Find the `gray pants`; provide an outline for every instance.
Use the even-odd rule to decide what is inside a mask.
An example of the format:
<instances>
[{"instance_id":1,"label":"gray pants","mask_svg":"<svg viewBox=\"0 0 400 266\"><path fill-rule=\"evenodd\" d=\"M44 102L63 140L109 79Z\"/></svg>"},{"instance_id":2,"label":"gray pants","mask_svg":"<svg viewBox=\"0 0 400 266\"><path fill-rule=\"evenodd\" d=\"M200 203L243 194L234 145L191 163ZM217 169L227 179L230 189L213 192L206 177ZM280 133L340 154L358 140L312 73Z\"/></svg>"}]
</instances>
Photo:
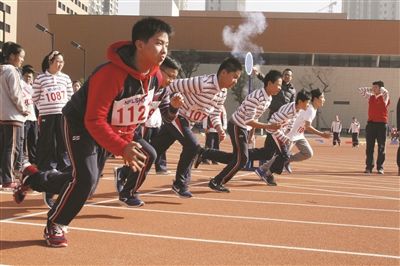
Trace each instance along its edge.
<instances>
[{"instance_id":1,"label":"gray pants","mask_svg":"<svg viewBox=\"0 0 400 266\"><path fill-rule=\"evenodd\" d=\"M294 145L298 148L299 152L290 156L290 162L298 161L302 161L308 159L309 159L313 156L313 152L312 148L307 140L304 138L305 139L301 139L294 141L290 148L290 150L293 146Z\"/></svg>"}]
</instances>

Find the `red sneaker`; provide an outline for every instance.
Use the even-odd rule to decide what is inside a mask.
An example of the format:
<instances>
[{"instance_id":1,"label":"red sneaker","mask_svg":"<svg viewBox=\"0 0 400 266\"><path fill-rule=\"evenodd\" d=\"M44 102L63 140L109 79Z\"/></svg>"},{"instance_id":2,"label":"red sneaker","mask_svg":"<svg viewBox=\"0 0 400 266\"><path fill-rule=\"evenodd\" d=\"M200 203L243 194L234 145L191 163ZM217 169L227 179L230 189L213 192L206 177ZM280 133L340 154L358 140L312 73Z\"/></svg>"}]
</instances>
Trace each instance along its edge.
<instances>
[{"instance_id":1,"label":"red sneaker","mask_svg":"<svg viewBox=\"0 0 400 266\"><path fill-rule=\"evenodd\" d=\"M67 247L68 245L67 240L65 237L65 233L67 233L67 226L61 225L48 221L47 225L44 230L44 237L46 241L47 244L52 247Z\"/></svg>"},{"instance_id":2,"label":"red sneaker","mask_svg":"<svg viewBox=\"0 0 400 266\"><path fill-rule=\"evenodd\" d=\"M31 188L27 185L19 184L14 190L13 195L14 201L18 204L22 203L24 200L28 191Z\"/></svg>"}]
</instances>

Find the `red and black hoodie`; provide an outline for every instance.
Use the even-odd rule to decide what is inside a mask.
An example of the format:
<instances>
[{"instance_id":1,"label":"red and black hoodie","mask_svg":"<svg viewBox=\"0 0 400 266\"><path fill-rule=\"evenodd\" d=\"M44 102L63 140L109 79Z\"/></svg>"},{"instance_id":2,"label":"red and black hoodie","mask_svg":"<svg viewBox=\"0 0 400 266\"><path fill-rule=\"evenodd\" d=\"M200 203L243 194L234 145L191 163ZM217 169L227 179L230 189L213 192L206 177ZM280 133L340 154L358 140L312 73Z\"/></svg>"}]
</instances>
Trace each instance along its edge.
<instances>
[{"instance_id":1,"label":"red and black hoodie","mask_svg":"<svg viewBox=\"0 0 400 266\"><path fill-rule=\"evenodd\" d=\"M79 91L78 90L64 108L63 113L69 124L75 128L73 129L82 128L82 132L87 131L98 144L115 155L122 155L124 148L132 139L134 130L139 125L135 124L127 126L115 126L111 125L111 118L114 102L117 101L154 90L154 98L161 102L159 107L163 117L164 121L169 122L173 121L177 115L178 110L170 106L170 93L163 89L159 89L159 68L157 65L145 75L135 70L132 66L135 51L131 41L121 41L111 45L108 49L107 53L107 57L110 61L98 67L91 75Z\"/></svg>"}]
</instances>

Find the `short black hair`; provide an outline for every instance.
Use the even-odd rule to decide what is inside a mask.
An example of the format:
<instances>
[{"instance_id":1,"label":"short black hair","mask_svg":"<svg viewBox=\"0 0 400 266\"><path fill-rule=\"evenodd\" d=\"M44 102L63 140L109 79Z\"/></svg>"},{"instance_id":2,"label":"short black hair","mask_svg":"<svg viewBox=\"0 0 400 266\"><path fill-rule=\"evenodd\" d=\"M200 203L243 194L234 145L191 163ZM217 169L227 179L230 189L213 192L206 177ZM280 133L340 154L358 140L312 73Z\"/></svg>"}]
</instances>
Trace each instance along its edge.
<instances>
[{"instance_id":1,"label":"short black hair","mask_svg":"<svg viewBox=\"0 0 400 266\"><path fill-rule=\"evenodd\" d=\"M311 93L307 91L304 89L303 89L299 91L296 96L296 103L297 105L299 101L302 101L303 102L308 100L308 102L311 98Z\"/></svg>"},{"instance_id":2,"label":"short black hair","mask_svg":"<svg viewBox=\"0 0 400 266\"><path fill-rule=\"evenodd\" d=\"M32 65L24 65L22 68L22 75L25 75L26 73L33 74L35 73L34 69Z\"/></svg>"},{"instance_id":3,"label":"short black hair","mask_svg":"<svg viewBox=\"0 0 400 266\"><path fill-rule=\"evenodd\" d=\"M276 70L270 70L265 76L263 80L264 86L267 86L269 81L272 83L275 83L278 79L282 79L282 73L280 71Z\"/></svg>"},{"instance_id":4,"label":"short black hair","mask_svg":"<svg viewBox=\"0 0 400 266\"><path fill-rule=\"evenodd\" d=\"M376 85L377 85L381 88L382 87L384 87L384 82L380 80L379 81L375 81L371 84Z\"/></svg>"},{"instance_id":5,"label":"short black hair","mask_svg":"<svg viewBox=\"0 0 400 266\"><path fill-rule=\"evenodd\" d=\"M225 70L229 73L231 72L242 71L242 65L238 59L234 57L226 57L219 67L218 71L217 72L217 76L219 76L220 72L224 70Z\"/></svg>"},{"instance_id":6,"label":"short black hair","mask_svg":"<svg viewBox=\"0 0 400 266\"><path fill-rule=\"evenodd\" d=\"M23 50L22 46L16 43L12 42L5 42L2 46L2 51L0 54L0 63L2 64L7 62L12 54L17 55L19 55Z\"/></svg>"},{"instance_id":7,"label":"short black hair","mask_svg":"<svg viewBox=\"0 0 400 266\"><path fill-rule=\"evenodd\" d=\"M290 71L293 73L292 69L288 68L284 69L282 73L284 73Z\"/></svg>"},{"instance_id":8,"label":"short black hair","mask_svg":"<svg viewBox=\"0 0 400 266\"><path fill-rule=\"evenodd\" d=\"M132 39L133 45L137 39L146 42L153 36L157 33L162 32L168 33L169 37L172 33L172 28L170 25L163 21L159 19L152 17L147 17L142 19L135 23L132 29Z\"/></svg>"},{"instance_id":9,"label":"short black hair","mask_svg":"<svg viewBox=\"0 0 400 266\"><path fill-rule=\"evenodd\" d=\"M314 98L318 98L324 93L318 88L316 89L311 90L311 102Z\"/></svg>"},{"instance_id":10,"label":"short black hair","mask_svg":"<svg viewBox=\"0 0 400 266\"><path fill-rule=\"evenodd\" d=\"M160 67L160 68L164 69L165 68L169 68L180 71L179 70L181 69L181 66L176 60L169 56L166 56L165 60L163 62Z\"/></svg>"}]
</instances>

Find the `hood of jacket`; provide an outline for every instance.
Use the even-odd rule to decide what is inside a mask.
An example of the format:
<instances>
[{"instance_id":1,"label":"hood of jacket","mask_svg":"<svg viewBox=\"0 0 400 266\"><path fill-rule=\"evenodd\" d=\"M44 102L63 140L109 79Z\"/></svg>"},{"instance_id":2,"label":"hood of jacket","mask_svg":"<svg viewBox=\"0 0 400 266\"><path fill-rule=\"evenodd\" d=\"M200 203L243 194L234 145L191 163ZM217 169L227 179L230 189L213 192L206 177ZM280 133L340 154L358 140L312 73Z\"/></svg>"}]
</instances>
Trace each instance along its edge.
<instances>
[{"instance_id":1,"label":"hood of jacket","mask_svg":"<svg viewBox=\"0 0 400 266\"><path fill-rule=\"evenodd\" d=\"M133 45L131 41L119 41L109 46L107 53L107 58L114 64L119 67L123 69L132 76L139 80L144 81L148 80L152 76L159 70L159 66L155 66L146 74L141 73L136 70L133 66L134 54L134 49Z\"/></svg>"}]
</instances>

